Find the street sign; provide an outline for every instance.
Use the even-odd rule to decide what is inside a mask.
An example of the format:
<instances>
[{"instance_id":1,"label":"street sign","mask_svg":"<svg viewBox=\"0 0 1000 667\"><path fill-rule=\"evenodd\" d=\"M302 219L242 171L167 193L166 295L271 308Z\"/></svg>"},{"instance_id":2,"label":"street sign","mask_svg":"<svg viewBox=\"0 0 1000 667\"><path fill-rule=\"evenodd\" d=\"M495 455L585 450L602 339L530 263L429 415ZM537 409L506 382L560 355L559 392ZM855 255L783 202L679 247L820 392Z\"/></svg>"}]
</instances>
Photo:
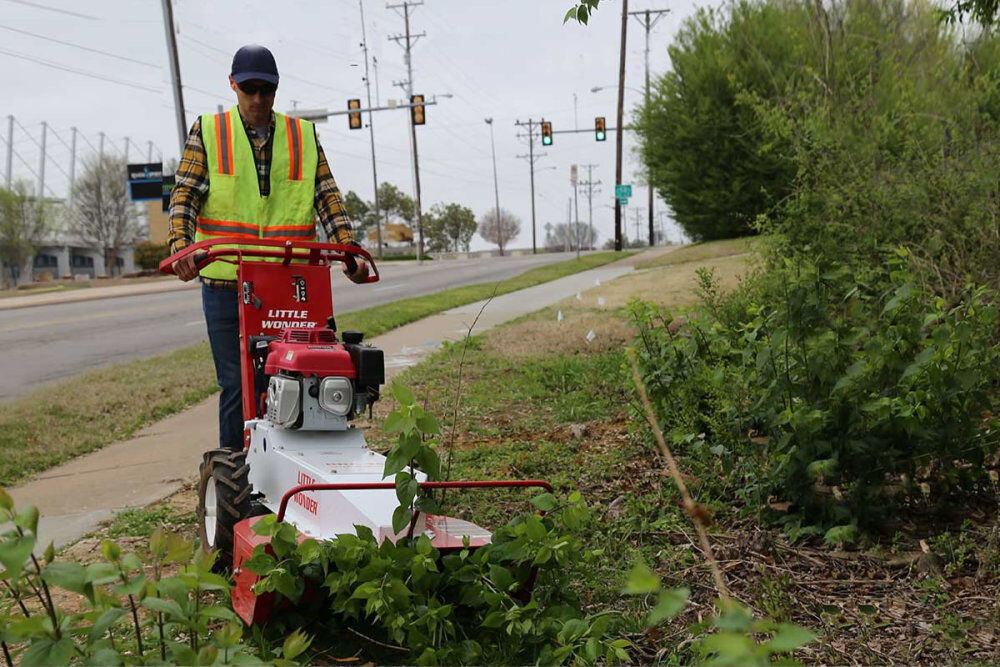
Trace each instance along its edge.
<instances>
[{"instance_id":1,"label":"street sign","mask_svg":"<svg viewBox=\"0 0 1000 667\"><path fill-rule=\"evenodd\" d=\"M163 172L162 163L140 163L127 165L127 175L130 198L133 201L139 201L155 199L160 199L162 195Z\"/></svg>"},{"instance_id":2,"label":"street sign","mask_svg":"<svg viewBox=\"0 0 1000 667\"><path fill-rule=\"evenodd\" d=\"M296 109L292 110L287 113L288 116L301 118L312 121L314 123L326 123L328 118L328 109L324 108L319 108L315 109Z\"/></svg>"},{"instance_id":3,"label":"street sign","mask_svg":"<svg viewBox=\"0 0 1000 667\"><path fill-rule=\"evenodd\" d=\"M628 197L619 197L618 199L617 197L618 204L622 206L627 206L629 199Z\"/></svg>"},{"instance_id":4,"label":"street sign","mask_svg":"<svg viewBox=\"0 0 1000 667\"><path fill-rule=\"evenodd\" d=\"M162 163L143 163L141 164L131 164L127 165L128 181L135 181L162 180Z\"/></svg>"},{"instance_id":5,"label":"street sign","mask_svg":"<svg viewBox=\"0 0 1000 667\"><path fill-rule=\"evenodd\" d=\"M615 196L619 199L623 197L627 198L632 196L632 186L629 184L617 184L615 187Z\"/></svg>"}]
</instances>

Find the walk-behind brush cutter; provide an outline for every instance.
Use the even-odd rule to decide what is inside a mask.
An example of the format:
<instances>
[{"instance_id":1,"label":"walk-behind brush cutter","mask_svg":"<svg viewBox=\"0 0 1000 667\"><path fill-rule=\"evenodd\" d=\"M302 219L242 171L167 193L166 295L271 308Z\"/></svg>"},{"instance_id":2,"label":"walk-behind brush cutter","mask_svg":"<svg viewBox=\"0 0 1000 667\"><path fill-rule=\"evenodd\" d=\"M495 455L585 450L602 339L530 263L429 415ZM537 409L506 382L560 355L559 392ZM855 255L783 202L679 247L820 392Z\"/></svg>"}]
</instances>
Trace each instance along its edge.
<instances>
[{"instance_id":1,"label":"walk-behind brush cutter","mask_svg":"<svg viewBox=\"0 0 1000 667\"><path fill-rule=\"evenodd\" d=\"M199 515L201 544L218 549L218 563L232 568L236 585L232 594L235 611L249 624L265 621L274 603L268 595L256 596L252 588L259 577L241 566L257 545L269 542L251 529L263 514L277 513L277 520L292 523L303 539L330 540L341 534L355 534L355 525L370 529L379 540L426 534L441 551L486 545L491 539L490 531L456 518L416 513L407 530L397 534L392 528L392 515L398 504L393 479L383 479L385 457L367 448L363 433L350 422L379 398L384 378L383 351L364 343L361 332L345 331L338 334L332 308L332 266L356 266L355 254L370 261L373 273L366 282L379 281L378 271L367 252L353 246L312 242L290 242L255 239L253 248L234 248L245 239L221 238L195 243L161 262L160 270L172 274L171 263L194 253L199 268L218 260L237 264L245 447L242 451L215 449L204 453L199 484ZM423 488L540 487L551 490L547 483L535 480L429 482L417 471Z\"/></svg>"}]
</instances>

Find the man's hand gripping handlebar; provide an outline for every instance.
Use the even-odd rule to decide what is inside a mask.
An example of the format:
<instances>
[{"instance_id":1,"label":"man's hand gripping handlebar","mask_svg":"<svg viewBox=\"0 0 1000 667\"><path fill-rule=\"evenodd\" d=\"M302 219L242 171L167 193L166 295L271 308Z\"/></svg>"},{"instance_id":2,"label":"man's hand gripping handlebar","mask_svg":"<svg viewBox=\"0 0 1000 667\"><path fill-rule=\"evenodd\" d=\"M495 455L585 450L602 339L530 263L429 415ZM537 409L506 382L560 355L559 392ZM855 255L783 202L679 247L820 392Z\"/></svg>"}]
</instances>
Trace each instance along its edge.
<instances>
[{"instance_id":1,"label":"man's hand gripping handlebar","mask_svg":"<svg viewBox=\"0 0 1000 667\"><path fill-rule=\"evenodd\" d=\"M287 263L293 260L306 261L312 264L339 262L344 263L344 273L355 283L377 282L379 278L378 270L368 252L356 246L308 241L283 241L263 239L254 239L252 248L236 248L231 246L248 242L244 239L224 237L202 241L188 246L162 261L158 268L163 273L176 275L183 281L189 281L197 277L200 270L210 263L217 260L235 264L260 258L282 259Z\"/></svg>"}]
</instances>

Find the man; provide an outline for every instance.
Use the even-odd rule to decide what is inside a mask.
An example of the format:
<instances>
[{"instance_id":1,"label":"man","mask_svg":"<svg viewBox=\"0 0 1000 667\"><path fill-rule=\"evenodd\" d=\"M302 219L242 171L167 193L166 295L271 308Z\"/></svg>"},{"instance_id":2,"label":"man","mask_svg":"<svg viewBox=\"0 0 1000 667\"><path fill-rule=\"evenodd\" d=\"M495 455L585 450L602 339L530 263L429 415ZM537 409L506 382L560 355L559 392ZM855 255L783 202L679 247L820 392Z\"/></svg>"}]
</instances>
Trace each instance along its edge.
<instances>
[{"instance_id":1,"label":"man","mask_svg":"<svg viewBox=\"0 0 1000 667\"><path fill-rule=\"evenodd\" d=\"M331 242L355 245L349 219L312 123L272 112L279 77L275 61L268 48L248 44L234 54L229 82L237 97L237 105L227 112L203 115L193 124L184 148L170 202L170 246L173 253L198 240L225 237L312 240L316 238L315 220L317 216ZM189 281L201 275L204 313L218 381L222 390L219 401L219 447L241 451L244 445L239 348L236 267L231 263L216 261L197 271L193 255L172 264L180 280ZM346 275L357 284L366 280L369 266L358 257L356 270Z\"/></svg>"}]
</instances>

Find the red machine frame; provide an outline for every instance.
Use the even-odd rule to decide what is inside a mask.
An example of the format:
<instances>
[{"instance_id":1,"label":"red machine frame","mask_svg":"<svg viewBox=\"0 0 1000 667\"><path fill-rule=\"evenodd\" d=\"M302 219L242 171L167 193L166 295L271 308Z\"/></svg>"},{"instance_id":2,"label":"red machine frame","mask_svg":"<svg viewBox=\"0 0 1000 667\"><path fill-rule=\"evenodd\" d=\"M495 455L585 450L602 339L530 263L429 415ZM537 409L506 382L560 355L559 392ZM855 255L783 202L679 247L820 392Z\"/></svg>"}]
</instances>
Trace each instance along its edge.
<instances>
[{"instance_id":1,"label":"red machine frame","mask_svg":"<svg viewBox=\"0 0 1000 667\"><path fill-rule=\"evenodd\" d=\"M174 274L172 263L193 254L198 270L214 261L226 261L237 266L239 330L244 421L261 417L254 373L254 356L249 344L252 336L268 335L269 329L278 335L287 328L326 328L328 318L334 316L329 268L333 262L341 262L353 271L354 255L367 259L373 273L362 282L373 283L381 278L369 252L355 246L305 241L281 241L254 238L251 248L232 246L247 243L244 239L226 237L198 242L162 261L159 268L163 273ZM254 534L252 527L262 517L252 517L239 522L235 528L233 605L238 614L249 624L263 622L271 612L275 602L273 594L257 595L252 591L258 576L240 566L258 544L267 544L268 538ZM388 490L396 488L394 482L318 483L296 485L283 493L276 518L279 522L284 520L288 503L296 494L314 491ZM447 531L447 522L467 523L459 520L429 515L426 521L436 529L432 545L444 550L481 546L489 542L489 533L463 539ZM422 489L499 488L541 488L551 492L553 486L542 480L510 480L494 481L463 480L439 482L420 482ZM525 585L527 594L534 584L535 567ZM420 512L414 512L407 535L411 535ZM266 261L245 262L245 258L259 258ZM244 446L249 448L250 438L246 431Z\"/></svg>"},{"instance_id":2,"label":"red machine frame","mask_svg":"<svg viewBox=\"0 0 1000 667\"><path fill-rule=\"evenodd\" d=\"M378 269L367 250L354 246L308 241L284 241L254 238L252 248L230 246L248 243L244 238L224 237L194 243L161 262L160 272L175 274L171 263L192 254L196 254L196 265L199 269L216 260L236 264L239 313L243 421L258 418L259 400L254 384L253 359L249 344L250 337L264 334L271 328L275 333L294 325L318 328L325 327L328 318L333 316L332 291L328 274L332 262L340 262L349 267L356 262L352 255L366 258L373 272L362 283L374 283L380 280ZM273 262L243 262L248 257L282 261L280 265L292 288L269 275L268 280L254 281L262 268L273 274L276 268ZM266 299L268 313L293 314L309 313L307 317L268 319L260 310ZM266 326L272 323L288 326ZM244 446L249 446L245 436ZM309 310L301 310L307 304Z\"/></svg>"}]
</instances>

